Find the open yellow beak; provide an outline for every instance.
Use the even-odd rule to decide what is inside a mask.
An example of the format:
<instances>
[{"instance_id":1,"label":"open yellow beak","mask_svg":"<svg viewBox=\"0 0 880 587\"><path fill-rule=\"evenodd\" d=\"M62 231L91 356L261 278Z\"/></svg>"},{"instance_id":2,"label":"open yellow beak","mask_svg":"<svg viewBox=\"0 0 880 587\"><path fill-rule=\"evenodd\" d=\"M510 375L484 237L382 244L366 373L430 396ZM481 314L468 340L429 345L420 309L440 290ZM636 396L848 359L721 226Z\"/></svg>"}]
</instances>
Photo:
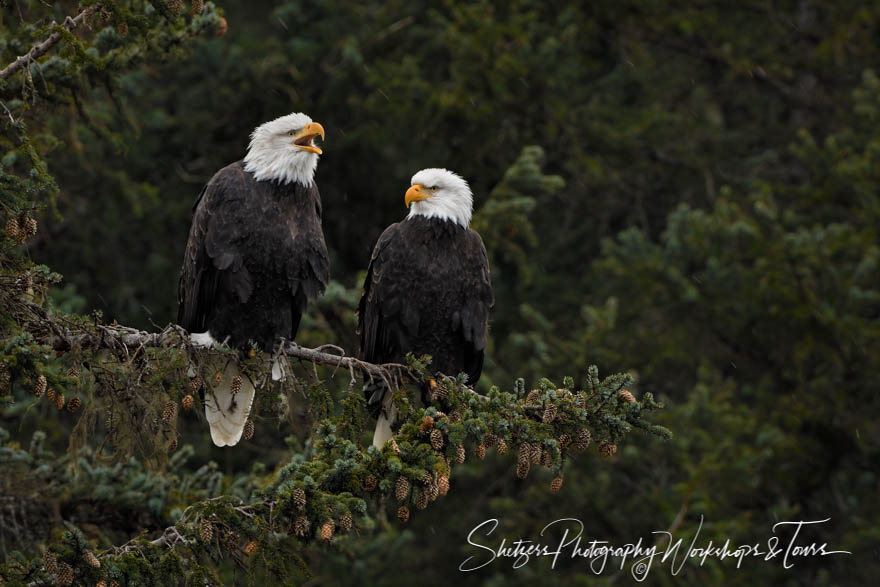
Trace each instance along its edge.
<instances>
[{"instance_id":1,"label":"open yellow beak","mask_svg":"<svg viewBox=\"0 0 880 587\"><path fill-rule=\"evenodd\" d=\"M314 145L313 141L315 137L320 136L323 142L325 135L324 127L319 123L313 122L306 125L294 138L292 145L306 151L318 154L322 154L322 149Z\"/></svg>"},{"instance_id":2,"label":"open yellow beak","mask_svg":"<svg viewBox=\"0 0 880 587\"><path fill-rule=\"evenodd\" d=\"M433 197L433 193L420 184L415 184L408 189L405 195L405 202L407 209L412 202L422 201Z\"/></svg>"}]
</instances>

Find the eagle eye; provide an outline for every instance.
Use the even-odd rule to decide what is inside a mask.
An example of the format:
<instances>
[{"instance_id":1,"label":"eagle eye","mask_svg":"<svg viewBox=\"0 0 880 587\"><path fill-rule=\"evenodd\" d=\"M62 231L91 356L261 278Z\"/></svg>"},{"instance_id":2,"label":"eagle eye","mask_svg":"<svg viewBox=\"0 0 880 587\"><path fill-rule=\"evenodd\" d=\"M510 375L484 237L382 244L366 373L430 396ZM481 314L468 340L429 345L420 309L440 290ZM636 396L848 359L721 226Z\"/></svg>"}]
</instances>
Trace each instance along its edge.
<instances>
[{"instance_id":1,"label":"eagle eye","mask_svg":"<svg viewBox=\"0 0 880 587\"><path fill-rule=\"evenodd\" d=\"M434 191L438 190L440 188L437 186L431 186L429 189L429 190Z\"/></svg>"},{"instance_id":2,"label":"eagle eye","mask_svg":"<svg viewBox=\"0 0 880 587\"><path fill-rule=\"evenodd\" d=\"M291 130L287 132L287 135L291 137L295 136L296 132L293 130Z\"/></svg>"}]
</instances>

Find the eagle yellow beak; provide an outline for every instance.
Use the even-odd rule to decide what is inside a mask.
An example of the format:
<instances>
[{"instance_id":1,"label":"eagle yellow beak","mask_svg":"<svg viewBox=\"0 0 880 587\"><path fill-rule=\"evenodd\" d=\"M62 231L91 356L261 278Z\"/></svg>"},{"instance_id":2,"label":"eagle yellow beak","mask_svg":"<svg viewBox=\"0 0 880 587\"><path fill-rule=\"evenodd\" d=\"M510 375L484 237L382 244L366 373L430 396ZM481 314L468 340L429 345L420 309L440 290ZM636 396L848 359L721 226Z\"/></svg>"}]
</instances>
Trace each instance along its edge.
<instances>
[{"instance_id":1,"label":"eagle yellow beak","mask_svg":"<svg viewBox=\"0 0 880 587\"><path fill-rule=\"evenodd\" d=\"M323 142L325 135L324 127L319 123L313 122L306 125L294 138L292 145L306 151L318 154L322 154L322 149L313 144L313 139L319 135Z\"/></svg>"},{"instance_id":2,"label":"eagle yellow beak","mask_svg":"<svg viewBox=\"0 0 880 587\"><path fill-rule=\"evenodd\" d=\"M412 202L421 201L431 198L434 195L430 191L420 184L415 184L408 189L405 195L405 202L407 209Z\"/></svg>"}]
</instances>

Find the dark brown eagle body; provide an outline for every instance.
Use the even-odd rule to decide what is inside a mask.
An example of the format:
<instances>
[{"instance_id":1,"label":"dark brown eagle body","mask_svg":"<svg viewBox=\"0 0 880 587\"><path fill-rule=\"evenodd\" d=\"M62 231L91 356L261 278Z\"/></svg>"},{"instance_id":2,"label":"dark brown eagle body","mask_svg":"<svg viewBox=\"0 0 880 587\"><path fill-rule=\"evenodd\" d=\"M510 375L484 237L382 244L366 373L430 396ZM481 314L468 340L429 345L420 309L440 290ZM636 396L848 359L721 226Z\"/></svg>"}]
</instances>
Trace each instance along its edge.
<instances>
[{"instance_id":1,"label":"dark brown eagle body","mask_svg":"<svg viewBox=\"0 0 880 587\"><path fill-rule=\"evenodd\" d=\"M218 171L203 190L193 208L193 217L180 278L178 297L179 304L178 323L191 333L209 332L215 340L237 348L246 347L251 340L264 350L270 351L278 338L294 339L308 299L314 299L323 292L329 280L329 261L321 225L321 202L316 183L308 187L293 182L284 184L275 181L256 181L240 160Z\"/></svg>"},{"instance_id":2,"label":"dark brown eagle body","mask_svg":"<svg viewBox=\"0 0 880 587\"><path fill-rule=\"evenodd\" d=\"M477 382L481 374L487 337L489 307L493 304L487 253L480 236L474 231L449 220L419 216L412 216L387 228L374 248L358 310L361 351L364 360L375 363L404 362L407 353L432 355L430 371L453 376L465 372L471 385ZM380 399L379 394L370 401L371 390L364 389L373 408Z\"/></svg>"}]
</instances>

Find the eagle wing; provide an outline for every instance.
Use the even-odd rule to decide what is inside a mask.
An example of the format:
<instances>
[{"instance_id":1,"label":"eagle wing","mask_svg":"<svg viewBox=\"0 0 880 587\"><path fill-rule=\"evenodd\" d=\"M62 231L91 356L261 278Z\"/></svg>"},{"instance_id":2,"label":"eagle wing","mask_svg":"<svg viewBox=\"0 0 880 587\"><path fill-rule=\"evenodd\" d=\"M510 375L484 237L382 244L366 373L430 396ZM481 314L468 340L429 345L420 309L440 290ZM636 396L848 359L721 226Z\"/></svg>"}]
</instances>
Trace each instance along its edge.
<instances>
[{"instance_id":1,"label":"eagle wing","mask_svg":"<svg viewBox=\"0 0 880 587\"><path fill-rule=\"evenodd\" d=\"M419 260L410 258L412 250L405 238L398 238L403 228L400 222L386 228L375 246L368 269L358 310L358 329L363 360L376 363L403 360L407 351L413 348L412 342L419 336L419 328L423 320L421 313L428 310L420 306L407 284L416 284L420 278L416 268ZM487 339L488 314L493 301L487 253L482 241L476 232L467 229L462 238L456 261L461 263L454 271L457 287L457 309L451 315L450 330L461 335L461 370L467 373L471 384L475 383L481 374ZM434 263L441 263L443 259L434 259Z\"/></svg>"},{"instance_id":2,"label":"eagle wing","mask_svg":"<svg viewBox=\"0 0 880 587\"><path fill-rule=\"evenodd\" d=\"M253 280L244 264L240 248L246 239L249 228L252 224L242 217L242 211L248 208L241 204L249 197L252 186L241 167L234 164L221 169L203 189L193 208L193 218L184 257L178 289L178 323L190 332L207 332L212 311L223 298L232 298L241 303L247 302L253 290Z\"/></svg>"},{"instance_id":3,"label":"eagle wing","mask_svg":"<svg viewBox=\"0 0 880 587\"><path fill-rule=\"evenodd\" d=\"M464 365L463 371L468 374L468 381L472 385L480 378L488 336L488 313L494 302L487 252L484 243L477 232L469 229L466 232L466 245L463 252L464 266L462 273L462 303L461 310L453 316L453 330L462 332L464 341L463 350Z\"/></svg>"}]
</instances>

